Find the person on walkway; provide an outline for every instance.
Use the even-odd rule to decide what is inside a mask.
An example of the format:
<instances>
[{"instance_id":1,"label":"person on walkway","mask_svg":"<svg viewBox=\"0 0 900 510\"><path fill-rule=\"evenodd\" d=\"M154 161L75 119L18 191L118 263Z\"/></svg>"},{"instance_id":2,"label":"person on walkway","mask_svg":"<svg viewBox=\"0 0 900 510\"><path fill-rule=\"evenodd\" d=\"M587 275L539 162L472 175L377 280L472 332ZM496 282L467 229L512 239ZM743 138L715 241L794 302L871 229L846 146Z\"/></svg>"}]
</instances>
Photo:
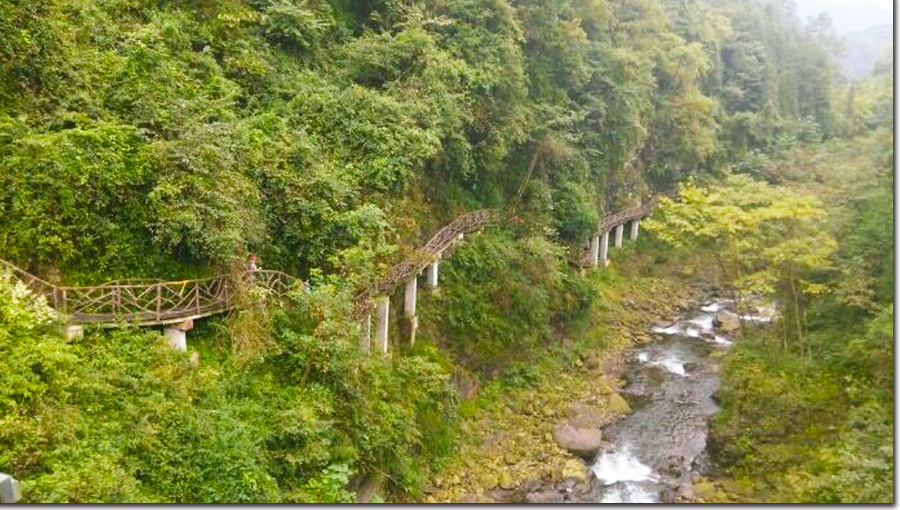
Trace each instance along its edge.
<instances>
[{"instance_id":1,"label":"person on walkway","mask_svg":"<svg viewBox=\"0 0 900 510\"><path fill-rule=\"evenodd\" d=\"M260 270L258 263L256 254L251 254L249 259L248 266L248 271L252 276L256 276L256 275Z\"/></svg>"}]
</instances>

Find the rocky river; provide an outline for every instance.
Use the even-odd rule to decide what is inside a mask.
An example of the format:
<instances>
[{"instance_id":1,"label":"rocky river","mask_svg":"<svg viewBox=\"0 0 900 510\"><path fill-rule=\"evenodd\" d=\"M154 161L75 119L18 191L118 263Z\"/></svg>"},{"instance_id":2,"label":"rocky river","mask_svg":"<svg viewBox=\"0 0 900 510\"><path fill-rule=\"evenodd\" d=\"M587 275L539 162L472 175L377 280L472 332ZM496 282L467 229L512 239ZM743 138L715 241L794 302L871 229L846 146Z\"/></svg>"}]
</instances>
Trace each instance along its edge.
<instances>
[{"instance_id":1,"label":"rocky river","mask_svg":"<svg viewBox=\"0 0 900 510\"><path fill-rule=\"evenodd\" d=\"M731 334L739 327L740 319L746 322L763 322L771 320L771 309L761 306L755 314L739 318L731 310L731 301L726 299L712 299L671 321L661 321L650 330L661 338L657 341L634 349L629 353L625 377L628 382L623 392L635 411L603 431L604 439L610 446L599 452L591 467L600 487L589 496L593 502L612 503L637 503L672 502L691 497L692 482L704 472L709 419L718 409L714 396L718 387L721 356L732 344Z\"/></svg>"},{"instance_id":2,"label":"rocky river","mask_svg":"<svg viewBox=\"0 0 900 510\"><path fill-rule=\"evenodd\" d=\"M730 300L717 297L701 299L677 288L660 285L652 292L624 299L603 318L612 330L606 338L627 338L632 347L606 355L602 350L588 351L573 359L573 370L564 370L538 387L527 387L511 393L494 407L482 409L463 425L472 440L466 441L454 465L437 475L425 491L424 502L515 503L633 503L705 501L705 476L711 472L706 453L709 420L718 410L715 397L719 385L721 362L743 324L772 321L772 307L743 303L748 315L738 316Z\"/></svg>"}]
</instances>

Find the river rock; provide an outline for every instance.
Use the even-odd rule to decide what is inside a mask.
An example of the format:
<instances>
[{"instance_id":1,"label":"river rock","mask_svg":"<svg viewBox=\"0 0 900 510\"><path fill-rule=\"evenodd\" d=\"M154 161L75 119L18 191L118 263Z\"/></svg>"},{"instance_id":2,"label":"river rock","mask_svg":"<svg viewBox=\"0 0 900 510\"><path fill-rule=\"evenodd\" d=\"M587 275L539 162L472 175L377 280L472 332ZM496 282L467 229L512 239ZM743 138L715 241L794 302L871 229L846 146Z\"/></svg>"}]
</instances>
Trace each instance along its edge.
<instances>
[{"instance_id":1,"label":"river rock","mask_svg":"<svg viewBox=\"0 0 900 510\"><path fill-rule=\"evenodd\" d=\"M553 491L542 491L540 492L536 492L528 493L525 498L527 503L534 504L556 504L563 503L564 499L564 495Z\"/></svg>"},{"instance_id":2,"label":"river rock","mask_svg":"<svg viewBox=\"0 0 900 510\"><path fill-rule=\"evenodd\" d=\"M604 415L603 411L599 407L577 403L570 406L567 414L568 424L576 428L582 428L586 429L595 428L599 428L603 421Z\"/></svg>"},{"instance_id":3,"label":"river rock","mask_svg":"<svg viewBox=\"0 0 900 510\"><path fill-rule=\"evenodd\" d=\"M465 497L461 502L468 504L485 504L496 503L493 499L486 495L482 493L475 494L470 494Z\"/></svg>"},{"instance_id":4,"label":"river rock","mask_svg":"<svg viewBox=\"0 0 900 510\"><path fill-rule=\"evenodd\" d=\"M613 389L609 382L605 380L602 380L597 383L597 389L601 394L608 395L614 393Z\"/></svg>"},{"instance_id":5,"label":"river rock","mask_svg":"<svg viewBox=\"0 0 900 510\"><path fill-rule=\"evenodd\" d=\"M493 473L484 473L479 480L480 485L486 490L494 489L499 484L499 480L497 475Z\"/></svg>"},{"instance_id":6,"label":"river rock","mask_svg":"<svg viewBox=\"0 0 900 510\"><path fill-rule=\"evenodd\" d=\"M506 471L503 471L500 476L499 480L499 484L502 489L508 490L515 489L516 483L514 479L510 473Z\"/></svg>"},{"instance_id":7,"label":"river rock","mask_svg":"<svg viewBox=\"0 0 900 510\"><path fill-rule=\"evenodd\" d=\"M716 314L715 321L717 326L724 332L733 332L741 328L740 317L736 314L727 310L721 310Z\"/></svg>"},{"instance_id":8,"label":"river rock","mask_svg":"<svg viewBox=\"0 0 900 510\"><path fill-rule=\"evenodd\" d=\"M571 480L576 483L571 484L573 488L578 483L586 483L588 476L584 464L580 461L576 459L569 459L562 468L562 480Z\"/></svg>"},{"instance_id":9,"label":"river rock","mask_svg":"<svg viewBox=\"0 0 900 510\"><path fill-rule=\"evenodd\" d=\"M590 459L594 457L602 445L601 433L599 429L582 428L578 428L565 424L556 427L553 432L553 438L560 446L576 455Z\"/></svg>"},{"instance_id":10,"label":"river rock","mask_svg":"<svg viewBox=\"0 0 900 510\"><path fill-rule=\"evenodd\" d=\"M653 321L653 326L660 328L667 328L674 325L676 321L670 318L668 319L657 319Z\"/></svg>"},{"instance_id":11,"label":"river rock","mask_svg":"<svg viewBox=\"0 0 900 510\"><path fill-rule=\"evenodd\" d=\"M627 414L631 412L631 408L625 399L616 393L611 393L607 398L607 407L612 411L619 414Z\"/></svg>"}]
</instances>

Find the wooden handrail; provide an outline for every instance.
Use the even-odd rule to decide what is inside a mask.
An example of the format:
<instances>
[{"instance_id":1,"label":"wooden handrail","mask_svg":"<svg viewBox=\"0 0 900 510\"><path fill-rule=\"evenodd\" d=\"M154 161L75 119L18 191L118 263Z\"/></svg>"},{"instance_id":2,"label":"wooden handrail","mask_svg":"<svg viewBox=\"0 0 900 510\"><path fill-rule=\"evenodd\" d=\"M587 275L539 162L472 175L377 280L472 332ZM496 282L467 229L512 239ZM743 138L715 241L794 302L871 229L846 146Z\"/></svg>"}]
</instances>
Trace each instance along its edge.
<instances>
[{"instance_id":1,"label":"wooden handrail","mask_svg":"<svg viewBox=\"0 0 900 510\"><path fill-rule=\"evenodd\" d=\"M265 270L244 273L238 278L225 274L205 278L177 281L126 279L95 286L59 286L46 281L0 258L0 267L24 282L35 294L45 296L53 308L68 316L72 324L114 324L122 322L150 325L164 324L221 313L236 307L234 283L263 287L281 297L300 283L298 279L279 271ZM422 270L461 240L461 236L499 223L503 213L494 209L483 209L459 216L440 230L422 247L390 269L384 277L353 297L354 314L360 318L369 310L371 297L389 294L396 286L417 276ZM654 196L648 202L604 217L598 226L601 233L627 222L650 215L658 202L658 196Z\"/></svg>"},{"instance_id":2,"label":"wooden handrail","mask_svg":"<svg viewBox=\"0 0 900 510\"><path fill-rule=\"evenodd\" d=\"M198 279L141 284L106 284L95 286L58 286L45 281L1 259L0 266L21 280L37 295L45 296L53 308L67 315L71 324L112 324L123 322L145 325L165 324L189 318L197 318L227 311L234 307L235 279L230 275L220 275ZM287 293L299 280L282 272L269 270L261 270L254 273L246 273L236 280L243 284L260 286L280 295Z\"/></svg>"}]
</instances>

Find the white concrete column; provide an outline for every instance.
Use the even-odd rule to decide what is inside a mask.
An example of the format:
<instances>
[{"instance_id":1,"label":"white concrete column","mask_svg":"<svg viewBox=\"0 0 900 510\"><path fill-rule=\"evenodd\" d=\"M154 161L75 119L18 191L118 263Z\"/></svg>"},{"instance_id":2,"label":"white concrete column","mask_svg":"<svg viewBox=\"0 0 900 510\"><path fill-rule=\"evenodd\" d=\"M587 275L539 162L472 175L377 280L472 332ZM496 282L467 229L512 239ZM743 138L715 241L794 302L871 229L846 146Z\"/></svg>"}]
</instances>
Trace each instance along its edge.
<instances>
[{"instance_id":1,"label":"white concrete column","mask_svg":"<svg viewBox=\"0 0 900 510\"><path fill-rule=\"evenodd\" d=\"M182 322L165 326L163 333L168 340L171 347L176 350L183 352L187 350L186 337L186 332L193 329L193 320L189 319Z\"/></svg>"},{"instance_id":2,"label":"white concrete column","mask_svg":"<svg viewBox=\"0 0 900 510\"><path fill-rule=\"evenodd\" d=\"M165 327L163 333L168 340L171 347L178 351L186 352L186 332L180 329L172 327Z\"/></svg>"},{"instance_id":3,"label":"white concrete column","mask_svg":"<svg viewBox=\"0 0 900 510\"><path fill-rule=\"evenodd\" d=\"M405 317L411 318L416 316L417 281L416 276L414 277L406 283L405 291L404 312Z\"/></svg>"},{"instance_id":4,"label":"white concrete column","mask_svg":"<svg viewBox=\"0 0 900 510\"><path fill-rule=\"evenodd\" d=\"M362 329L360 337L360 348L365 352L370 352L371 336L371 324L372 320L371 313L367 313L364 318L362 324Z\"/></svg>"},{"instance_id":5,"label":"white concrete column","mask_svg":"<svg viewBox=\"0 0 900 510\"><path fill-rule=\"evenodd\" d=\"M84 334L84 325L67 325L65 329L65 336L67 340L73 340L77 338L83 338Z\"/></svg>"},{"instance_id":6,"label":"white concrete column","mask_svg":"<svg viewBox=\"0 0 900 510\"><path fill-rule=\"evenodd\" d=\"M410 344L411 346L415 344L416 337L416 333L418 328L418 316L414 316L409 318L410 336Z\"/></svg>"},{"instance_id":7,"label":"white concrete column","mask_svg":"<svg viewBox=\"0 0 900 510\"><path fill-rule=\"evenodd\" d=\"M631 222L630 236L630 240L632 241L636 241L638 237L640 219L636 219Z\"/></svg>"},{"instance_id":8,"label":"white concrete column","mask_svg":"<svg viewBox=\"0 0 900 510\"><path fill-rule=\"evenodd\" d=\"M427 286L432 289L438 287L438 275L439 261L435 259L428 267L426 271L426 278Z\"/></svg>"},{"instance_id":9,"label":"white concrete column","mask_svg":"<svg viewBox=\"0 0 900 510\"><path fill-rule=\"evenodd\" d=\"M18 481L10 475L4 473L0 473L0 503L5 504L10 504L15 503L21 499L21 494Z\"/></svg>"},{"instance_id":10,"label":"white concrete column","mask_svg":"<svg viewBox=\"0 0 900 510\"><path fill-rule=\"evenodd\" d=\"M376 345L375 347L383 353L387 353L388 347L389 314L390 306L390 300L389 296L379 296L375 298L377 309Z\"/></svg>"},{"instance_id":11,"label":"white concrete column","mask_svg":"<svg viewBox=\"0 0 900 510\"><path fill-rule=\"evenodd\" d=\"M417 283L417 277L414 277L407 282L405 289L404 312L404 317L409 321L410 333L410 343L412 346L415 342L416 331L418 324L416 313Z\"/></svg>"},{"instance_id":12,"label":"white concrete column","mask_svg":"<svg viewBox=\"0 0 900 510\"><path fill-rule=\"evenodd\" d=\"M609 231L604 231L602 235L600 240L599 253L599 259L602 264L605 267L609 265L608 251L609 247Z\"/></svg>"},{"instance_id":13,"label":"white concrete column","mask_svg":"<svg viewBox=\"0 0 900 510\"><path fill-rule=\"evenodd\" d=\"M619 250L622 246L622 244L624 229L624 224L621 224L616 227L615 236L615 248Z\"/></svg>"},{"instance_id":14,"label":"white concrete column","mask_svg":"<svg viewBox=\"0 0 900 510\"><path fill-rule=\"evenodd\" d=\"M589 254L590 262L592 267L597 267L598 263L600 243L600 237L598 236L591 237Z\"/></svg>"}]
</instances>

